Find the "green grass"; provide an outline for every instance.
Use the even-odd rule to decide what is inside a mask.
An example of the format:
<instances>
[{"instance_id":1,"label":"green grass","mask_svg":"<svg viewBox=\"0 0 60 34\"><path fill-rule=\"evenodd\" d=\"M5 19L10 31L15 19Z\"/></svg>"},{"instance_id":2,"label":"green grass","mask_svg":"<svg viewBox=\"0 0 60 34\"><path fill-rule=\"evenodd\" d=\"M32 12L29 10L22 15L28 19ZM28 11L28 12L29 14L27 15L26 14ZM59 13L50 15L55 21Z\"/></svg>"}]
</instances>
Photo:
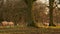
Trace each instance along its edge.
<instances>
[{"instance_id":1,"label":"green grass","mask_svg":"<svg viewBox=\"0 0 60 34\"><path fill-rule=\"evenodd\" d=\"M4 26L0 26L0 34L60 34L60 26L52 27L54 26L49 27L48 25L48 27L46 26L42 27L42 25L40 28L28 27L15 26L13 27Z\"/></svg>"}]
</instances>

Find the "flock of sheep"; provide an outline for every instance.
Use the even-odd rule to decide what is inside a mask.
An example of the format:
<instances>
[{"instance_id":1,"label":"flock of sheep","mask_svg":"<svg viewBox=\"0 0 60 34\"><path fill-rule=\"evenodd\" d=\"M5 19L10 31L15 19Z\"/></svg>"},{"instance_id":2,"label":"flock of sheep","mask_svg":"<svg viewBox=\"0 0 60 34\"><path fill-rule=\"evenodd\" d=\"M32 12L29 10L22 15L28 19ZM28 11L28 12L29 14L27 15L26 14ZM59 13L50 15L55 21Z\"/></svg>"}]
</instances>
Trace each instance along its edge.
<instances>
[{"instance_id":1,"label":"flock of sheep","mask_svg":"<svg viewBox=\"0 0 60 34\"><path fill-rule=\"evenodd\" d=\"M14 22L10 22L5 21L1 22L2 24L2 26L14 26Z\"/></svg>"},{"instance_id":2,"label":"flock of sheep","mask_svg":"<svg viewBox=\"0 0 60 34\"><path fill-rule=\"evenodd\" d=\"M2 24L2 26L14 26L14 22L10 21L11 22L6 21L2 21L0 25ZM44 26L48 26L50 24L48 23L43 23ZM40 24L38 23L37 25L41 25L41 22ZM19 25L18 23L17 25Z\"/></svg>"}]
</instances>

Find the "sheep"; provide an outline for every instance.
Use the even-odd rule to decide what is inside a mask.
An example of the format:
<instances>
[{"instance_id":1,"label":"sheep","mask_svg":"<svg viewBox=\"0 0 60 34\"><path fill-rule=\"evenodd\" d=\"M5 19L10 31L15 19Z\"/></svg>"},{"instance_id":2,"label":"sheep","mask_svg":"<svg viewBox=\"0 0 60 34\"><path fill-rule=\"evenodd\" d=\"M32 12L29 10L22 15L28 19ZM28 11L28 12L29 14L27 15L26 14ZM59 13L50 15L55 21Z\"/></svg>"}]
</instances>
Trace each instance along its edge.
<instances>
[{"instance_id":1,"label":"sheep","mask_svg":"<svg viewBox=\"0 0 60 34\"><path fill-rule=\"evenodd\" d=\"M43 23L44 26L49 26L49 23Z\"/></svg>"},{"instance_id":2,"label":"sheep","mask_svg":"<svg viewBox=\"0 0 60 34\"><path fill-rule=\"evenodd\" d=\"M12 22L8 22L9 27L10 26L14 26L14 23Z\"/></svg>"},{"instance_id":3,"label":"sheep","mask_svg":"<svg viewBox=\"0 0 60 34\"><path fill-rule=\"evenodd\" d=\"M7 21L3 21L2 24L3 26L7 26L8 24L8 22Z\"/></svg>"},{"instance_id":4,"label":"sheep","mask_svg":"<svg viewBox=\"0 0 60 34\"><path fill-rule=\"evenodd\" d=\"M2 24L4 26L14 26L14 23L12 22L3 21Z\"/></svg>"}]
</instances>

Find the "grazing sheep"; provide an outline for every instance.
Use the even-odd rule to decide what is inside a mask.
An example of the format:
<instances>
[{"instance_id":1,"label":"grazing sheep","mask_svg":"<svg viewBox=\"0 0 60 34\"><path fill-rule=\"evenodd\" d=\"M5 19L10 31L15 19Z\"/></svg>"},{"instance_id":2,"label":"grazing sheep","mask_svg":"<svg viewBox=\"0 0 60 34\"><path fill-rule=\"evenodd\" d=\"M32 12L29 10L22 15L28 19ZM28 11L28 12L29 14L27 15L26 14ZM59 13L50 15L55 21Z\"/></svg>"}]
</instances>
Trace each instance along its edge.
<instances>
[{"instance_id":1,"label":"grazing sheep","mask_svg":"<svg viewBox=\"0 0 60 34\"><path fill-rule=\"evenodd\" d=\"M14 26L14 23L12 22L8 22L9 27L10 26Z\"/></svg>"},{"instance_id":2,"label":"grazing sheep","mask_svg":"<svg viewBox=\"0 0 60 34\"><path fill-rule=\"evenodd\" d=\"M14 26L14 23L12 22L3 21L2 24L4 26Z\"/></svg>"},{"instance_id":3,"label":"grazing sheep","mask_svg":"<svg viewBox=\"0 0 60 34\"><path fill-rule=\"evenodd\" d=\"M49 23L43 23L44 26L49 26Z\"/></svg>"},{"instance_id":4,"label":"grazing sheep","mask_svg":"<svg viewBox=\"0 0 60 34\"><path fill-rule=\"evenodd\" d=\"M3 21L2 24L3 26L7 26L8 24L8 22L7 21Z\"/></svg>"}]
</instances>

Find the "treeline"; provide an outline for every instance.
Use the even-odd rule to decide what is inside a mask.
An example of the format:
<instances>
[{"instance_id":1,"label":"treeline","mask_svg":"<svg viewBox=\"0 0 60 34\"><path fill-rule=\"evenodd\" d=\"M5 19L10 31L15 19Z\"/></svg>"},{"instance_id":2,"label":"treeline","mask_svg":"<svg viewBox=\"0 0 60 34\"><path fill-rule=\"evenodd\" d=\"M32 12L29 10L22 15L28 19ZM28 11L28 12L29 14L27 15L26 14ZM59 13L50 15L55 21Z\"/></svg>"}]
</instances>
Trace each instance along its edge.
<instances>
[{"instance_id":1,"label":"treeline","mask_svg":"<svg viewBox=\"0 0 60 34\"><path fill-rule=\"evenodd\" d=\"M4 4L4 1L2 1L2 3L0 7L0 20L4 21L2 20L11 21L12 21L16 23L21 22L19 23L26 21L24 20L26 16L26 9L27 7L25 3L23 2L25 1L19 0L6 0Z\"/></svg>"},{"instance_id":2,"label":"treeline","mask_svg":"<svg viewBox=\"0 0 60 34\"><path fill-rule=\"evenodd\" d=\"M34 23L49 23L49 21L50 19L49 19L49 10L46 4L44 4L40 2L39 4L38 2L33 2L32 4L26 4L26 2L24 0L7 0L5 2L3 1L0 3L0 21L4 21L5 19L6 21L13 21L16 25L17 23L19 24L21 23L24 24L30 21L30 23L29 24L31 24L31 22L33 19ZM59 16L60 15L60 12L59 12L60 10L58 10L58 8L56 8L53 10L53 23L57 23L58 22L59 23L60 22L60 16ZM30 19L30 17L33 17ZM30 14L32 14L30 15ZM31 16L31 15L33 15ZM48 10L48 11L47 10Z\"/></svg>"}]
</instances>

